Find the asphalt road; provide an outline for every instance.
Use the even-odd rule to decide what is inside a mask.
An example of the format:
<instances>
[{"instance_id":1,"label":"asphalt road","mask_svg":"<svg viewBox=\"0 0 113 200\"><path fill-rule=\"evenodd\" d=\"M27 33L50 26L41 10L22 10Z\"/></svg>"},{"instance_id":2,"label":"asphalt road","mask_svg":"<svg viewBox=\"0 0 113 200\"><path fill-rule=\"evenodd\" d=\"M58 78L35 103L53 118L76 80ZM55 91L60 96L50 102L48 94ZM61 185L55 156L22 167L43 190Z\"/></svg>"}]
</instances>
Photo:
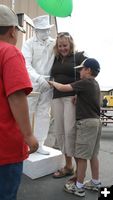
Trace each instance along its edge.
<instances>
[{"instance_id":1,"label":"asphalt road","mask_svg":"<svg viewBox=\"0 0 113 200\"><path fill-rule=\"evenodd\" d=\"M70 194L66 193L63 189L63 185L64 185L67 179L68 178L57 179L57 180L52 177L52 175L47 176L33 180L28 177L24 175L23 174L17 200L81 200L98 200L98 194L97 192L89 191L86 190L86 196L84 197L78 197L72 194ZM100 179L102 183L103 186L108 186L113 185L113 124L106 127L103 126L102 130L101 143L99 156L100 164ZM88 164L87 174L86 175L86 179L90 179L90 169Z\"/></svg>"}]
</instances>

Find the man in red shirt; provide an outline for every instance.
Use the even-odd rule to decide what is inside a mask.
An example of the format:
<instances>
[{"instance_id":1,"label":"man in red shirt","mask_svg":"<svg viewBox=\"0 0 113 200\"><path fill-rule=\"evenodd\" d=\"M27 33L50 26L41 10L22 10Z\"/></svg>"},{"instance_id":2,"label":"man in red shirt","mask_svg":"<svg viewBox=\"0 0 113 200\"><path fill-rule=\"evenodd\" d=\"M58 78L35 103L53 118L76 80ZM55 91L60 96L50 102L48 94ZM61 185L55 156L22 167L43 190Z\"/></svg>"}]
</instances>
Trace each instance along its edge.
<instances>
[{"instance_id":1,"label":"man in red shirt","mask_svg":"<svg viewBox=\"0 0 113 200\"><path fill-rule=\"evenodd\" d=\"M38 148L38 142L32 133L30 124L28 107L27 100L27 96L32 90L32 86L25 66L25 62L23 56L19 50L15 46L17 41L18 33L19 28L23 33L23 29L18 24L18 19L16 14L10 9L6 6L1 4L0 7L0 200L16 200L17 191L19 186L22 172L23 160L27 158L29 154L35 152Z\"/></svg>"}]
</instances>

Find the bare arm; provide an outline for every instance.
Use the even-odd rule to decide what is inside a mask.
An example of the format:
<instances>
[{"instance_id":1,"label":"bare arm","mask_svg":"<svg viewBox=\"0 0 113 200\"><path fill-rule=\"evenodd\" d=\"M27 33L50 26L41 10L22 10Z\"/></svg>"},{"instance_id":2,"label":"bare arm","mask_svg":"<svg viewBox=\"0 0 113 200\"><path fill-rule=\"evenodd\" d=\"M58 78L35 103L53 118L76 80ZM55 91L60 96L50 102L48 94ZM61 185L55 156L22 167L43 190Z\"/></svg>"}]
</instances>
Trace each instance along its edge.
<instances>
[{"instance_id":1,"label":"bare arm","mask_svg":"<svg viewBox=\"0 0 113 200\"><path fill-rule=\"evenodd\" d=\"M71 85L69 84L61 84L54 81L49 81L49 84L54 87L58 90L64 92L73 91L73 89Z\"/></svg>"},{"instance_id":2,"label":"bare arm","mask_svg":"<svg viewBox=\"0 0 113 200\"><path fill-rule=\"evenodd\" d=\"M29 112L28 107L27 98L24 92L24 91L20 90L22 91L18 91L10 95L9 94L8 100L10 107L14 117L20 128L22 135L23 133L24 139L25 141L28 145L30 149L30 153L31 153L35 152L38 148L38 142L34 136L33 135L31 128L29 116Z\"/></svg>"}]
</instances>

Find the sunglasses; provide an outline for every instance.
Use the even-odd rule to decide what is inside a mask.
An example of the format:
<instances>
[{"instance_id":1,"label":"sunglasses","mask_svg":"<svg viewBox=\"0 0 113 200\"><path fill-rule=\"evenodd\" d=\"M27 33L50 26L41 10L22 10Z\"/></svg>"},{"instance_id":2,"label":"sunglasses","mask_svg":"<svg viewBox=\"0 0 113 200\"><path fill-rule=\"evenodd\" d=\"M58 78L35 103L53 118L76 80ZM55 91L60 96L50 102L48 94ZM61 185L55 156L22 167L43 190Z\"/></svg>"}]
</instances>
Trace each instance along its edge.
<instances>
[{"instance_id":1,"label":"sunglasses","mask_svg":"<svg viewBox=\"0 0 113 200\"><path fill-rule=\"evenodd\" d=\"M57 38L65 36L66 37L70 38L70 34L67 32L60 32L57 34Z\"/></svg>"}]
</instances>

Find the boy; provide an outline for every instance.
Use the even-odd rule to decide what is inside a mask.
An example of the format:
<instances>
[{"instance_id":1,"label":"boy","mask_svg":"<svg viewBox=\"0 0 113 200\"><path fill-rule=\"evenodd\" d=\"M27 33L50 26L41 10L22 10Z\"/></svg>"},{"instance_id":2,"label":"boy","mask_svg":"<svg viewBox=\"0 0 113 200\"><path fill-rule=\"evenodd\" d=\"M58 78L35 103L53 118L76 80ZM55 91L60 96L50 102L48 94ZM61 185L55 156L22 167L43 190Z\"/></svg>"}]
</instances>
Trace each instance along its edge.
<instances>
[{"instance_id":1,"label":"boy","mask_svg":"<svg viewBox=\"0 0 113 200\"><path fill-rule=\"evenodd\" d=\"M96 190L100 187L99 174L99 164L98 157L100 138L101 132L100 111L100 89L98 84L95 78L98 74L100 71L100 66L97 60L93 58L89 58L84 61L83 62L80 66L76 67L80 69L80 76L81 80L70 84L63 85L56 82L48 82L59 91L73 91L74 89L76 96L77 94L76 112L77 126L76 125L77 131L75 145L75 158L77 165L77 180L75 184L70 185L70 187L65 189L69 192L79 196L85 196L85 192L84 188ZM91 169L92 175L92 179L84 184L84 180L87 166L87 160L90 160Z\"/></svg>"}]
</instances>

